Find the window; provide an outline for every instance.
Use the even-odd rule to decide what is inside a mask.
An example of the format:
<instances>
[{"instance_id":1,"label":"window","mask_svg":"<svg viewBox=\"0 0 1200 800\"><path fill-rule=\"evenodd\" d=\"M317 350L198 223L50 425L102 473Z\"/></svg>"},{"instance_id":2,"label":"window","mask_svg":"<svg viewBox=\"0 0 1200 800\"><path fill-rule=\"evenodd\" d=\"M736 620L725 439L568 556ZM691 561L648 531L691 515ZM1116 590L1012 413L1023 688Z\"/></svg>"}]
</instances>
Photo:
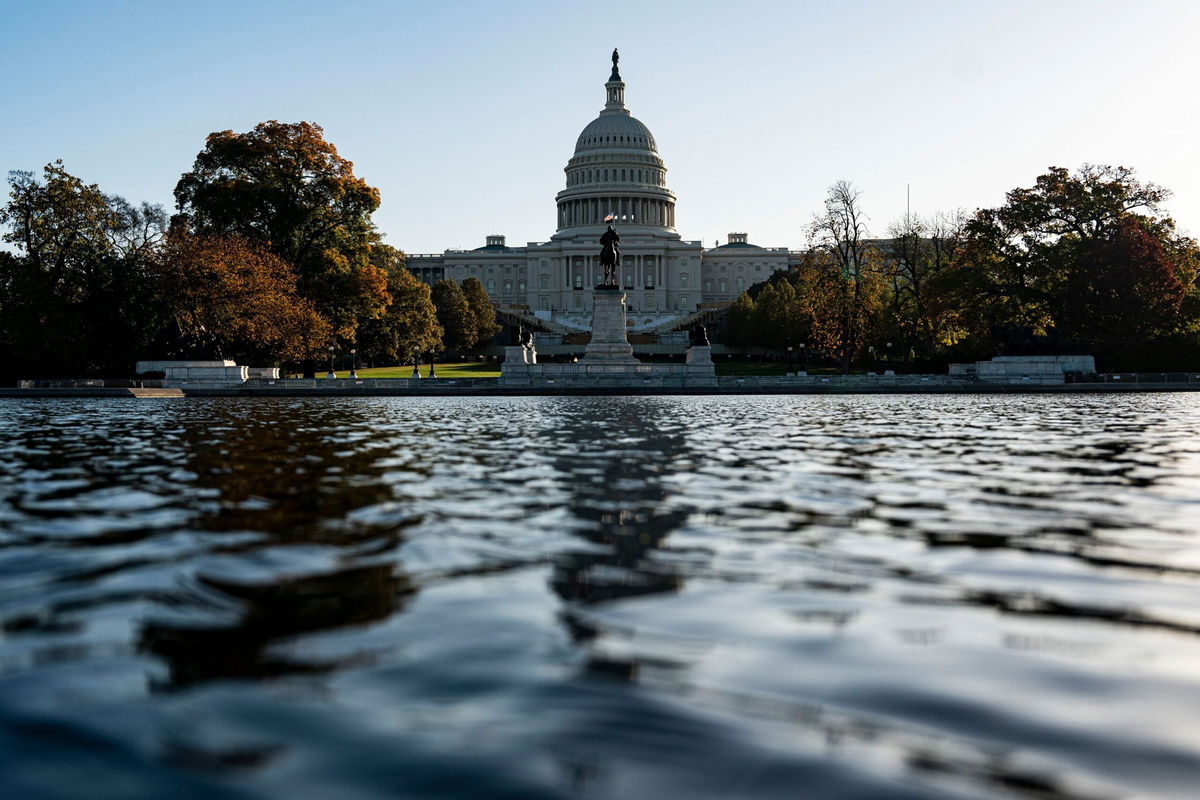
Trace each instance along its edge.
<instances>
[{"instance_id":1,"label":"window","mask_svg":"<svg viewBox=\"0 0 1200 800\"><path fill-rule=\"evenodd\" d=\"M541 310L550 310L550 302L548 297L544 296L539 298L539 303Z\"/></svg>"},{"instance_id":2,"label":"window","mask_svg":"<svg viewBox=\"0 0 1200 800\"><path fill-rule=\"evenodd\" d=\"M689 278L688 273L680 273L679 277L680 279L680 288L688 288L688 280Z\"/></svg>"},{"instance_id":3,"label":"window","mask_svg":"<svg viewBox=\"0 0 1200 800\"><path fill-rule=\"evenodd\" d=\"M578 290L583 288L583 278L582 274L576 274L574 278L574 288Z\"/></svg>"},{"instance_id":4,"label":"window","mask_svg":"<svg viewBox=\"0 0 1200 800\"><path fill-rule=\"evenodd\" d=\"M653 289L655 285L654 280L654 272L647 272L645 275L645 280L644 284L646 289Z\"/></svg>"},{"instance_id":5,"label":"window","mask_svg":"<svg viewBox=\"0 0 1200 800\"><path fill-rule=\"evenodd\" d=\"M719 291L722 293L726 293L728 290L728 283L727 279L721 279L719 282Z\"/></svg>"},{"instance_id":6,"label":"window","mask_svg":"<svg viewBox=\"0 0 1200 800\"><path fill-rule=\"evenodd\" d=\"M736 281L737 289L738 293L744 291L745 281L743 277L738 277Z\"/></svg>"},{"instance_id":7,"label":"window","mask_svg":"<svg viewBox=\"0 0 1200 800\"><path fill-rule=\"evenodd\" d=\"M549 279L547 275L542 275L539 279L539 285L541 289L545 290L549 288Z\"/></svg>"},{"instance_id":8,"label":"window","mask_svg":"<svg viewBox=\"0 0 1200 800\"><path fill-rule=\"evenodd\" d=\"M492 293L495 289L495 283L494 279L487 279L487 290Z\"/></svg>"},{"instance_id":9,"label":"window","mask_svg":"<svg viewBox=\"0 0 1200 800\"><path fill-rule=\"evenodd\" d=\"M508 294L512 292L512 281L505 281L504 286L504 293Z\"/></svg>"},{"instance_id":10,"label":"window","mask_svg":"<svg viewBox=\"0 0 1200 800\"><path fill-rule=\"evenodd\" d=\"M549 265L546 259L542 259L540 263L541 268L545 268Z\"/></svg>"},{"instance_id":11,"label":"window","mask_svg":"<svg viewBox=\"0 0 1200 800\"><path fill-rule=\"evenodd\" d=\"M634 288L633 276L630 272L625 274L624 288Z\"/></svg>"},{"instance_id":12,"label":"window","mask_svg":"<svg viewBox=\"0 0 1200 800\"><path fill-rule=\"evenodd\" d=\"M578 295L574 295L574 305L575 309L582 309L582 297Z\"/></svg>"},{"instance_id":13,"label":"window","mask_svg":"<svg viewBox=\"0 0 1200 800\"><path fill-rule=\"evenodd\" d=\"M518 292L524 294L527 289L526 282L522 281L518 281Z\"/></svg>"},{"instance_id":14,"label":"window","mask_svg":"<svg viewBox=\"0 0 1200 800\"><path fill-rule=\"evenodd\" d=\"M707 293L711 293L712 289L712 285L713 285L711 280L704 280L704 291Z\"/></svg>"}]
</instances>

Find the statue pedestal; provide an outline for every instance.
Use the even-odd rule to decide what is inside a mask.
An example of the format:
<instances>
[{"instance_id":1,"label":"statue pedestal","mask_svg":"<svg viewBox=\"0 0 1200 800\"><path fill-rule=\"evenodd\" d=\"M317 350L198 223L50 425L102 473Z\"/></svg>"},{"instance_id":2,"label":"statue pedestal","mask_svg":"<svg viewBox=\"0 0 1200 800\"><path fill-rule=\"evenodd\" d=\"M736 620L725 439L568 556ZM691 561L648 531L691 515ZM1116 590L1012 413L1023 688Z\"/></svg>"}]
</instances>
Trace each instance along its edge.
<instances>
[{"instance_id":1,"label":"statue pedestal","mask_svg":"<svg viewBox=\"0 0 1200 800\"><path fill-rule=\"evenodd\" d=\"M506 346L504 350L505 354L504 364L537 364L536 350L534 348L521 345Z\"/></svg>"},{"instance_id":2,"label":"statue pedestal","mask_svg":"<svg viewBox=\"0 0 1200 800\"><path fill-rule=\"evenodd\" d=\"M595 364L638 364L627 336L625 294L620 288L596 288L593 292L593 316L591 341L587 346L581 363L590 365Z\"/></svg>"},{"instance_id":3,"label":"statue pedestal","mask_svg":"<svg viewBox=\"0 0 1200 800\"><path fill-rule=\"evenodd\" d=\"M711 350L711 346L690 346L686 353L686 365L712 365Z\"/></svg>"}]
</instances>

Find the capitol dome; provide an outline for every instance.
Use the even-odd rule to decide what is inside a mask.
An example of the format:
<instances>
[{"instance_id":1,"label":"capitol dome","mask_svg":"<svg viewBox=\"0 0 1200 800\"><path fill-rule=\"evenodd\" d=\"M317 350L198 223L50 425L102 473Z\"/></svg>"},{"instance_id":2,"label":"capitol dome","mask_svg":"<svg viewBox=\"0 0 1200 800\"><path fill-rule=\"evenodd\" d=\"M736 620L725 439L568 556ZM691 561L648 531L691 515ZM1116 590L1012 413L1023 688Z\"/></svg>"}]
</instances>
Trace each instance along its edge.
<instances>
[{"instance_id":1,"label":"capitol dome","mask_svg":"<svg viewBox=\"0 0 1200 800\"><path fill-rule=\"evenodd\" d=\"M650 228L647 232L677 238L674 228L675 195L666 186L666 166L659 156L654 136L646 125L631 115L624 105L624 83L618 73L615 52L613 71L606 85L607 101L599 116L585 127L578 137L573 155L566 166L566 188L557 194L558 220L556 239L559 235L598 235L610 214L621 227Z\"/></svg>"},{"instance_id":2,"label":"capitol dome","mask_svg":"<svg viewBox=\"0 0 1200 800\"><path fill-rule=\"evenodd\" d=\"M645 124L628 114L611 114L602 112L600 116L586 126L578 138L575 150L576 154L589 150L621 146L636 147L657 153L657 147L653 135Z\"/></svg>"}]
</instances>

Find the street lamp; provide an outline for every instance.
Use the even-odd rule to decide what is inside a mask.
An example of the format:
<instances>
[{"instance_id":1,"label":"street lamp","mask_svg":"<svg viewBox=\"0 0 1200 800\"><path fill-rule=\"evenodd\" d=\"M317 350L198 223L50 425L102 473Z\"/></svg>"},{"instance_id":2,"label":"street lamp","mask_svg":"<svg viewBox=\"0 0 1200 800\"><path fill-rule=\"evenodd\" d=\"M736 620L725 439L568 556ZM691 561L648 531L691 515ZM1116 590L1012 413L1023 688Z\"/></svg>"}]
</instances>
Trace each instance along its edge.
<instances>
[{"instance_id":1,"label":"street lamp","mask_svg":"<svg viewBox=\"0 0 1200 800\"><path fill-rule=\"evenodd\" d=\"M330 379L337 378L334 369L335 347L331 344L328 349L330 360L330 365L328 373L326 377Z\"/></svg>"},{"instance_id":2,"label":"street lamp","mask_svg":"<svg viewBox=\"0 0 1200 800\"><path fill-rule=\"evenodd\" d=\"M799 346L801 352L802 362L802 370L806 375L807 371L807 343L801 342Z\"/></svg>"},{"instance_id":3,"label":"street lamp","mask_svg":"<svg viewBox=\"0 0 1200 800\"><path fill-rule=\"evenodd\" d=\"M787 348L788 358L787 373L789 376L792 374L793 356L793 346L788 346Z\"/></svg>"},{"instance_id":4,"label":"street lamp","mask_svg":"<svg viewBox=\"0 0 1200 800\"><path fill-rule=\"evenodd\" d=\"M419 358L415 356L414 357L413 372L411 378L419 379L421 376L419 370Z\"/></svg>"},{"instance_id":5,"label":"street lamp","mask_svg":"<svg viewBox=\"0 0 1200 800\"><path fill-rule=\"evenodd\" d=\"M870 355L872 368L871 370L873 373L878 371L878 362L876 350L875 345L868 346L868 351Z\"/></svg>"},{"instance_id":6,"label":"street lamp","mask_svg":"<svg viewBox=\"0 0 1200 800\"><path fill-rule=\"evenodd\" d=\"M349 378L353 379L357 379L358 377L356 370L356 351L355 347L350 349L351 359L351 366L349 374Z\"/></svg>"},{"instance_id":7,"label":"street lamp","mask_svg":"<svg viewBox=\"0 0 1200 800\"><path fill-rule=\"evenodd\" d=\"M434 353L430 351L429 356L430 363L429 374L429 378L436 378L435 364L434 359Z\"/></svg>"}]
</instances>

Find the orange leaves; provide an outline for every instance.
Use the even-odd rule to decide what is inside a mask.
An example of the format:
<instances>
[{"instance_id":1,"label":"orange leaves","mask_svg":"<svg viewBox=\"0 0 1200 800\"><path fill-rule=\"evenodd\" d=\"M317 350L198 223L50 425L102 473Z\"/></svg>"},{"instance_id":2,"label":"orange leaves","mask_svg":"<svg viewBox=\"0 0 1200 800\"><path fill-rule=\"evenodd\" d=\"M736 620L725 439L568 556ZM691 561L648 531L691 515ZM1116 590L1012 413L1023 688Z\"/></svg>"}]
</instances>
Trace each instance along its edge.
<instances>
[{"instance_id":1,"label":"orange leaves","mask_svg":"<svg viewBox=\"0 0 1200 800\"><path fill-rule=\"evenodd\" d=\"M161 296L168 299L181 330L189 334L204 332L216 335L223 345L238 351L272 356L278 359L301 359L317 353L324 346L330 335L330 325L317 311L312 302L297 295L295 274L289 265L280 258L237 237L195 236L176 229L169 238L161 257L160 276L164 284Z\"/></svg>"}]
</instances>

